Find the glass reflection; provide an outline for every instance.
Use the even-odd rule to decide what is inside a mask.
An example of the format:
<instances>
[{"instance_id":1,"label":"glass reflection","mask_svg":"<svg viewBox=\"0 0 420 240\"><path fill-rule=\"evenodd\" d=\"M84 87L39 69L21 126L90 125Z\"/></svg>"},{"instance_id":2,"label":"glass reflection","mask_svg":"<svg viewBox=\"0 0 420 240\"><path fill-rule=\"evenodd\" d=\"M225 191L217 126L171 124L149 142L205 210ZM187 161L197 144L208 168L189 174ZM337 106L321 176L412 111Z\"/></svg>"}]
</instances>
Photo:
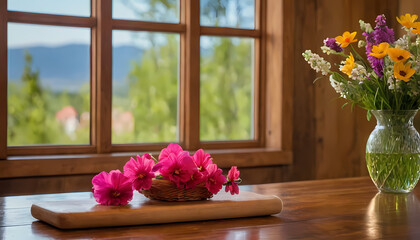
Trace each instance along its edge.
<instances>
[{"instance_id":1,"label":"glass reflection","mask_svg":"<svg viewBox=\"0 0 420 240\"><path fill-rule=\"evenodd\" d=\"M144 0L140 1L136 0L113 0L113 18L118 19L134 20L149 21L166 22L171 23L179 23L179 16L180 4L179 0Z\"/></svg>"},{"instance_id":2,"label":"glass reflection","mask_svg":"<svg viewBox=\"0 0 420 240\"><path fill-rule=\"evenodd\" d=\"M377 193L368 206L366 217L366 233L368 237L376 239L383 238L390 235L395 227L398 227L399 232L405 232L409 235L410 223L417 223L420 219L420 207L418 199L414 193L405 194Z\"/></svg>"},{"instance_id":3,"label":"glass reflection","mask_svg":"<svg viewBox=\"0 0 420 240\"><path fill-rule=\"evenodd\" d=\"M90 122L90 29L84 28L49 26L30 24L8 23L8 142L9 146L52 144L89 144Z\"/></svg>"},{"instance_id":4,"label":"glass reflection","mask_svg":"<svg viewBox=\"0 0 420 240\"><path fill-rule=\"evenodd\" d=\"M254 114L253 87L254 81L253 76L254 54L253 56L254 39L250 38L226 37L216 37L202 36L201 42L200 93L200 139L204 141L233 140L244 140L253 139L254 135L254 125L253 118Z\"/></svg>"},{"instance_id":5,"label":"glass reflection","mask_svg":"<svg viewBox=\"0 0 420 240\"><path fill-rule=\"evenodd\" d=\"M201 25L205 26L226 27L239 28L252 29L254 28L255 8L255 0L200 0L200 21Z\"/></svg>"},{"instance_id":6,"label":"glass reflection","mask_svg":"<svg viewBox=\"0 0 420 240\"><path fill-rule=\"evenodd\" d=\"M112 144L163 142L173 142L178 140L178 104L179 34L172 34L113 30L113 68L112 123Z\"/></svg>"},{"instance_id":7,"label":"glass reflection","mask_svg":"<svg viewBox=\"0 0 420 240\"><path fill-rule=\"evenodd\" d=\"M90 7L91 1L89 0L36 0L8 0L7 4L9 11L15 11L30 12L50 14L66 15L86 17L89 17L91 11Z\"/></svg>"}]
</instances>

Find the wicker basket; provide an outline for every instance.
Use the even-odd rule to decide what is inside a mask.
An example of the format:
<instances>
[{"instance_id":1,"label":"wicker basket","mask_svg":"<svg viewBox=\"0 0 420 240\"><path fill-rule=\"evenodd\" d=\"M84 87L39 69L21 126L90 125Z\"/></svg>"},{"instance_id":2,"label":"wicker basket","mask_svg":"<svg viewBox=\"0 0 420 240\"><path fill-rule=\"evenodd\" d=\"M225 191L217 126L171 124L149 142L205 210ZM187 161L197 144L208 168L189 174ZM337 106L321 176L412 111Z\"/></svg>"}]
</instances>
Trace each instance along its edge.
<instances>
[{"instance_id":1,"label":"wicker basket","mask_svg":"<svg viewBox=\"0 0 420 240\"><path fill-rule=\"evenodd\" d=\"M213 194L207 190L204 183L199 184L193 189L177 188L175 184L168 180L153 179L152 187L148 190L142 190L141 193L146 197L153 200L174 201L191 201L202 200L207 199L213 197Z\"/></svg>"}]
</instances>

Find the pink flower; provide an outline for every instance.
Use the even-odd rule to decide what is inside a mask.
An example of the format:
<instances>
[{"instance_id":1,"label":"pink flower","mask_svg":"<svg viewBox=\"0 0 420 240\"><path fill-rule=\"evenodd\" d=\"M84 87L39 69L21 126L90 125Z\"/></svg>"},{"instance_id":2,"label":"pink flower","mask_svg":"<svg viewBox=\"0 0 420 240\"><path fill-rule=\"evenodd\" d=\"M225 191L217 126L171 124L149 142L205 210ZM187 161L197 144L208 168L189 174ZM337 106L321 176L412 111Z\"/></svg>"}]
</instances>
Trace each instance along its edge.
<instances>
[{"instance_id":1,"label":"pink flower","mask_svg":"<svg viewBox=\"0 0 420 240\"><path fill-rule=\"evenodd\" d=\"M198 170L192 159L187 151L183 151L183 152L177 155L170 153L166 159L161 161L154 166L158 167L161 174L164 178L169 180L173 182L180 188L184 187L187 182L191 180L191 176L195 174Z\"/></svg>"},{"instance_id":2,"label":"pink flower","mask_svg":"<svg viewBox=\"0 0 420 240\"><path fill-rule=\"evenodd\" d=\"M141 158L138 154L136 157L136 160L132 158L125 164L124 169L124 175L129 178L132 183L132 189L140 191L144 189L146 190L150 188L152 184L152 180L155 176L155 173L151 172L154 165L154 161L149 154L145 153Z\"/></svg>"},{"instance_id":3,"label":"pink flower","mask_svg":"<svg viewBox=\"0 0 420 240\"><path fill-rule=\"evenodd\" d=\"M222 174L222 170L218 168L216 164L211 164L207 167L208 177L207 175L206 187L211 193L216 194L219 192L223 185L226 181L226 179Z\"/></svg>"},{"instance_id":4,"label":"pink flower","mask_svg":"<svg viewBox=\"0 0 420 240\"><path fill-rule=\"evenodd\" d=\"M199 184L204 181L205 181L206 177L200 171L196 170L190 177L190 179L186 184L186 188L188 189L192 189L196 187Z\"/></svg>"},{"instance_id":5,"label":"pink flower","mask_svg":"<svg viewBox=\"0 0 420 240\"><path fill-rule=\"evenodd\" d=\"M159 161L161 161L167 158L172 153L176 155L177 156L183 152L183 150L181 146L177 144L173 143L170 143L167 147L167 148L162 149L161 152L159 156Z\"/></svg>"},{"instance_id":6,"label":"pink flower","mask_svg":"<svg viewBox=\"0 0 420 240\"><path fill-rule=\"evenodd\" d=\"M206 176L208 174L207 169L208 165L213 164L210 154L206 153L201 149L198 149L193 156L193 159L198 169L202 174Z\"/></svg>"},{"instance_id":7,"label":"pink flower","mask_svg":"<svg viewBox=\"0 0 420 240\"><path fill-rule=\"evenodd\" d=\"M225 188L225 191L228 192L229 190L232 195L237 194L239 194L239 189L238 185L236 181L237 180L239 179L240 171L238 171L236 166L232 166L228 174L228 183Z\"/></svg>"},{"instance_id":8,"label":"pink flower","mask_svg":"<svg viewBox=\"0 0 420 240\"><path fill-rule=\"evenodd\" d=\"M132 185L130 179L126 177L118 170L113 170L108 173L104 171L95 176L92 180L93 188L93 195L97 202L103 205L125 205L132 200L133 194Z\"/></svg>"},{"instance_id":9,"label":"pink flower","mask_svg":"<svg viewBox=\"0 0 420 240\"><path fill-rule=\"evenodd\" d=\"M158 163L153 167L152 171L157 172L155 171L159 171L161 167L165 164L164 161L168 160L169 155L174 154L175 156L179 156L180 155L184 152L182 148L178 144L172 143L170 143L167 148L162 149L161 152L159 156L159 163Z\"/></svg>"}]
</instances>

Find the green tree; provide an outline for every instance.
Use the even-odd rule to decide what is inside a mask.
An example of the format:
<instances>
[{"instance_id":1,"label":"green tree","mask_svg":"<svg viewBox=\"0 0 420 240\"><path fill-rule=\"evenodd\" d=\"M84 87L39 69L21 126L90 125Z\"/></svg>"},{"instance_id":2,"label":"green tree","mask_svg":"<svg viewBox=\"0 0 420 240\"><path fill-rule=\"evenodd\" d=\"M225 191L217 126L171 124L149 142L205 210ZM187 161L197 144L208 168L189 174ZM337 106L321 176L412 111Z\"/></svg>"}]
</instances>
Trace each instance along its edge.
<instances>
[{"instance_id":1,"label":"green tree","mask_svg":"<svg viewBox=\"0 0 420 240\"><path fill-rule=\"evenodd\" d=\"M252 138L252 105L253 101L252 88L253 84L252 79L252 57L253 41L249 39L217 37L211 39L211 46L201 54L201 78L200 103L200 135L202 140L229 140L248 139ZM127 97L114 93L113 97L114 111L129 111L133 113L135 120L134 132L122 134L113 133L113 143L142 142L160 142L176 140L176 134L178 102L178 48L179 44L176 35L169 34L165 35L165 44L158 44L160 36L153 34L148 34L142 39L147 39L150 47L144 52L140 60L132 63L132 67L128 79L129 89ZM226 15L226 1L207 1L204 7L204 15L213 13ZM157 11L161 10L155 1L150 1L153 10ZM163 1L169 9L174 9L174 6L167 5L174 1ZM237 10L241 11L239 1Z\"/></svg>"},{"instance_id":2,"label":"green tree","mask_svg":"<svg viewBox=\"0 0 420 240\"><path fill-rule=\"evenodd\" d=\"M248 139L252 138L252 82L252 51L251 40L247 39L243 39L222 37L209 38L212 43L211 53L201 57L200 102L200 136L202 140L231 140Z\"/></svg>"},{"instance_id":3,"label":"green tree","mask_svg":"<svg viewBox=\"0 0 420 240\"><path fill-rule=\"evenodd\" d=\"M77 129L75 138L71 138L63 132L63 127L56 119L56 113L66 106L72 106L76 108L79 113L84 111L89 112L89 105L90 99L89 88L89 84L85 84L79 92L75 93L70 93L65 91L53 92L42 86L40 82L40 71L33 69L33 60L30 52L24 52L25 64L21 78L19 82L9 81L8 86L8 146L25 145L50 144L85 144L89 143L89 126Z\"/></svg>"},{"instance_id":4,"label":"green tree","mask_svg":"<svg viewBox=\"0 0 420 240\"><path fill-rule=\"evenodd\" d=\"M176 141L177 129L178 79L178 55L179 37L174 34L157 35L153 34L147 34L149 41L153 43L149 49L144 52L140 61L133 63L127 80L129 85L128 100L118 99L119 98L128 98L123 96L113 95L117 99L113 99L114 107L114 111L129 111L134 115L135 123L133 132L128 132L124 134L113 132L113 142L121 143L134 142L151 142ZM157 44L156 38L160 38L160 41L164 41L164 44Z\"/></svg>"},{"instance_id":5,"label":"green tree","mask_svg":"<svg viewBox=\"0 0 420 240\"><path fill-rule=\"evenodd\" d=\"M23 73L21 79L21 88L12 83L9 89L8 112L8 137L9 145L43 144L51 141L50 137L42 126L44 126L46 121L46 103L43 97L43 91L39 82L39 71L33 70L32 67L32 56L27 52L25 52L25 64Z\"/></svg>"}]
</instances>

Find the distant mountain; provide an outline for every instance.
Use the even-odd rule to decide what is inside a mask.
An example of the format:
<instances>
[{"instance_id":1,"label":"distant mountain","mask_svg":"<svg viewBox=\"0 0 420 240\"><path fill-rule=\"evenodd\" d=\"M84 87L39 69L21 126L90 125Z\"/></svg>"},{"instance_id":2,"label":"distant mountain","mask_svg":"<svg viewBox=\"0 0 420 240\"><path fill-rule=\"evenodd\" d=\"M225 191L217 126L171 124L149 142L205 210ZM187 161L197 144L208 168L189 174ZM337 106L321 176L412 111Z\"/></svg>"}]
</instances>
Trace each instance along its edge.
<instances>
[{"instance_id":1,"label":"distant mountain","mask_svg":"<svg viewBox=\"0 0 420 240\"><path fill-rule=\"evenodd\" d=\"M69 91L77 91L83 84L88 82L90 77L90 49L89 45L74 44L57 47L43 47L39 46L24 48L9 49L8 54L8 76L10 81L19 81L23 72L25 61L24 56L26 50L32 55L33 61L33 70L39 70L42 85L56 91L68 90ZM120 46L113 49L113 76L114 84L120 85L124 85L123 83L130 70L132 61L140 61L142 54L142 49L131 46Z\"/></svg>"}]
</instances>

